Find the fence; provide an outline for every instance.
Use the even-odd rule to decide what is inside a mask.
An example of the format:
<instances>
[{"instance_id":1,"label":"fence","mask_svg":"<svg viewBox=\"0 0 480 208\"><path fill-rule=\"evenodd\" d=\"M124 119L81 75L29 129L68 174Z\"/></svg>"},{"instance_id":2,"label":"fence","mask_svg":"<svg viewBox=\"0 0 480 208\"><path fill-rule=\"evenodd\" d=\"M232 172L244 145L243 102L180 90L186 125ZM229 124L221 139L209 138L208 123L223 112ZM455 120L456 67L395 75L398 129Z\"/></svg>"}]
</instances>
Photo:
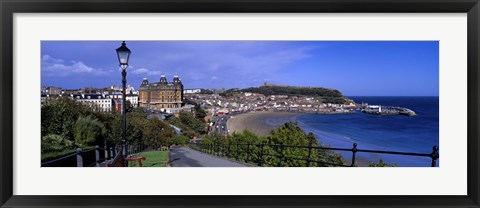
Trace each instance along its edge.
<instances>
[{"instance_id":1,"label":"fence","mask_svg":"<svg viewBox=\"0 0 480 208\"><path fill-rule=\"evenodd\" d=\"M260 166L276 166L280 167L285 166L300 166L304 167L315 166L329 166L352 167L356 167L357 153L373 153L399 155L422 157L427 157L431 159L431 167L436 167L439 156L439 150L438 146L433 146L431 153L418 153L406 152L386 151L374 150L358 149L356 143L354 143L352 148L338 148L315 146L310 143L308 146L299 146L279 144L268 144L264 143L260 144L250 143L232 143L222 144L218 143L202 144L197 144L191 143L190 147L205 153L210 154ZM337 160L330 158L325 150L329 150L345 152L351 152L351 162L348 164L342 163L341 165ZM302 155L305 157L298 157L298 155Z\"/></svg>"},{"instance_id":2,"label":"fence","mask_svg":"<svg viewBox=\"0 0 480 208\"><path fill-rule=\"evenodd\" d=\"M102 162L113 159L117 154L119 154L117 146L111 147L104 146L106 147L101 148L97 145L94 149L85 150L78 148L74 153L51 160L47 161L42 161L41 166L44 167L100 167ZM138 145L132 145L128 146L128 152L130 155L145 151L152 149L152 146L142 144Z\"/></svg>"}]
</instances>

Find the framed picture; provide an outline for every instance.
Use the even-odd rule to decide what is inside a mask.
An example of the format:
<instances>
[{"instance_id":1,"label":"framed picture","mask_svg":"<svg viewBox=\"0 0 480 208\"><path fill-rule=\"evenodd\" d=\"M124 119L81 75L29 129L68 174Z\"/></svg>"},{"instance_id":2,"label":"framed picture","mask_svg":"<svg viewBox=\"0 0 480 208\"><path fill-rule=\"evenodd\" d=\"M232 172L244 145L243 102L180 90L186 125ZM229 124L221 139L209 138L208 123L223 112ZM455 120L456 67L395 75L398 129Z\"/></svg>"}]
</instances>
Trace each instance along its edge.
<instances>
[{"instance_id":1,"label":"framed picture","mask_svg":"<svg viewBox=\"0 0 480 208\"><path fill-rule=\"evenodd\" d=\"M2 67L2 104L0 201L2 207L78 206L93 207L111 206L188 207L234 206L243 207L282 207L429 206L478 207L478 115L479 5L477 0L457 1L320 1L299 2L279 1L237 1L149 1L145 2L119 1L68 2L60 1L2 1L1 63Z\"/></svg>"}]
</instances>

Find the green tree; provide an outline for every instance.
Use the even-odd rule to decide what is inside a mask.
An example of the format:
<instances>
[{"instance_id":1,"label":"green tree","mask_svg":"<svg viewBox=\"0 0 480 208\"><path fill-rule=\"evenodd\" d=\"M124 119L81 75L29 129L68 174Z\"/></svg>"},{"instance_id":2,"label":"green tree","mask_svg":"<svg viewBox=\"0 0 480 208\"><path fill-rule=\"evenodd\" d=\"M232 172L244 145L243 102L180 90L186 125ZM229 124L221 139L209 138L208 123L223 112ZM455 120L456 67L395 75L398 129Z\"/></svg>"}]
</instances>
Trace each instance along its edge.
<instances>
[{"instance_id":1,"label":"green tree","mask_svg":"<svg viewBox=\"0 0 480 208\"><path fill-rule=\"evenodd\" d=\"M42 105L41 110L41 133L42 137L49 134L53 134L60 135L65 138L72 141L74 140L73 131L73 127L75 123L80 115L86 116L91 115L94 110L90 107L67 97L53 97L51 98L47 98Z\"/></svg>"},{"instance_id":2,"label":"green tree","mask_svg":"<svg viewBox=\"0 0 480 208\"><path fill-rule=\"evenodd\" d=\"M195 105L194 106L194 110L195 118L200 119L204 119L207 115L207 114L203 108L201 108L201 106L197 103L191 100L187 99L184 100L185 104Z\"/></svg>"},{"instance_id":3,"label":"green tree","mask_svg":"<svg viewBox=\"0 0 480 208\"><path fill-rule=\"evenodd\" d=\"M180 118L173 116L165 120L168 122L168 123L178 127L182 129L183 130L187 128L188 127L184 124L182 122L180 119Z\"/></svg>"},{"instance_id":4,"label":"green tree","mask_svg":"<svg viewBox=\"0 0 480 208\"><path fill-rule=\"evenodd\" d=\"M146 112L143 111L143 109L135 109L131 111L133 112L128 112L127 115L127 140L129 144L139 144L143 142L143 135L146 130L147 126L147 116Z\"/></svg>"},{"instance_id":5,"label":"green tree","mask_svg":"<svg viewBox=\"0 0 480 208\"><path fill-rule=\"evenodd\" d=\"M210 147L213 143L213 142L210 136L204 136L200 141L200 147L204 149L206 149L210 148Z\"/></svg>"},{"instance_id":6,"label":"green tree","mask_svg":"<svg viewBox=\"0 0 480 208\"><path fill-rule=\"evenodd\" d=\"M204 123L195 118L192 113L188 112L180 112L179 114L179 118L182 123L193 130L198 133L204 133L204 127L205 129Z\"/></svg>"},{"instance_id":7,"label":"green tree","mask_svg":"<svg viewBox=\"0 0 480 208\"><path fill-rule=\"evenodd\" d=\"M102 144L105 138L106 132L106 130L103 124L96 119L93 119L89 117L79 117L75 124L74 129L74 136L76 144L80 146L88 146L98 144Z\"/></svg>"},{"instance_id":8,"label":"green tree","mask_svg":"<svg viewBox=\"0 0 480 208\"><path fill-rule=\"evenodd\" d=\"M184 135L185 135L190 138L192 138L196 136L202 135L206 133L206 123L203 118L196 118L192 113L183 111L181 112L180 112L178 117L171 117L166 121L169 123L181 129L182 129Z\"/></svg>"},{"instance_id":9,"label":"green tree","mask_svg":"<svg viewBox=\"0 0 480 208\"><path fill-rule=\"evenodd\" d=\"M134 108L131 112L127 112L127 128L126 135L128 144L138 144L143 142L144 133L146 128L147 119L147 115L143 108ZM100 120L105 126L107 130L107 142L110 144L118 144L122 143L123 137L123 119L121 114L117 112L101 112L105 119Z\"/></svg>"},{"instance_id":10,"label":"green tree","mask_svg":"<svg viewBox=\"0 0 480 208\"><path fill-rule=\"evenodd\" d=\"M307 96L319 97L324 98L322 99L331 103L346 103L347 99L343 95L341 92L335 89L331 89L319 87L306 87L284 86L261 86L259 87L246 88L241 90L243 92L250 92L263 94L267 96L274 95L283 95L296 96L300 95ZM234 95L231 93L226 93L223 95L228 96Z\"/></svg>"},{"instance_id":11,"label":"green tree","mask_svg":"<svg viewBox=\"0 0 480 208\"><path fill-rule=\"evenodd\" d=\"M144 138L147 143L157 146L168 146L172 144L174 140L172 140L175 135L175 131L171 126L170 128L169 124L161 121L156 118L153 118L148 120L144 134Z\"/></svg>"},{"instance_id":12,"label":"green tree","mask_svg":"<svg viewBox=\"0 0 480 208\"><path fill-rule=\"evenodd\" d=\"M236 132L228 136L218 135L214 134L202 137L200 145L203 149L215 149L215 152L222 152L222 155L230 154L230 156L245 162L257 164L261 162L266 166L282 166L303 167L307 165L307 161L302 160L310 157L311 161L308 166L331 166L342 165L346 162L341 155L330 150L315 148L316 147L326 147L319 143L313 133L305 133L296 123L288 122L272 131L266 136L259 136L247 130L240 133ZM309 146L314 147L309 149Z\"/></svg>"},{"instance_id":13,"label":"green tree","mask_svg":"<svg viewBox=\"0 0 480 208\"><path fill-rule=\"evenodd\" d=\"M118 113L112 113L110 117L105 123L105 124L107 131L107 143L110 144L121 144L122 140L122 128L123 130L122 123L122 116Z\"/></svg>"},{"instance_id":14,"label":"green tree","mask_svg":"<svg viewBox=\"0 0 480 208\"><path fill-rule=\"evenodd\" d=\"M200 106L199 108L196 108L195 111L195 116L197 119L201 119L202 121L207 115L207 114L204 109L203 110Z\"/></svg>"},{"instance_id":15,"label":"green tree","mask_svg":"<svg viewBox=\"0 0 480 208\"><path fill-rule=\"evenodd\" d=\"M73 142L66 139L60 135L52 134L50 134L43 137L42 136L41 147L41 151L42 153L51 152L55 152L64 150L69 148L73 146Z\"/></svg>"},{"instance_id":16,"label":"green tree","mask_svg":"<svg viewBox=\"0 0 480 208\"><path fill-rule=\"evenodd\" d=\"M260 159L261 149L260 144L266 144L266 137L260 136L257 135L248 130L244 130L242 133L235 132L226 138L228 138L228 143L230 147L231 154L243 161L258 164ZM269 147L264 147L263 153L267 153L268 150L265 150ZM247 144L245 145L236 145L238 144Z\"/></svg>"},{"instance_id":17,"label":"green tree","mask_svg":"<svg viewBox=\"0 0 480 208\"><path fill-rule=\"evenodd\" d=\"M187 143L191 140L186 136L182 135L177 135L173 137L173 144L178 145L184 145L189 144Z\"/></svg>"},{"instance_id":18,"label":"green tree","mask_svg":"<svg viewBox=\"0 0 480 208\"><path fill-rule=\"evenodd\" d=\"M344 164L345 162L342 156L339 154L330 150L324 149L313 149L309 150L308 148L296 148L284 147L287 146L301 146L308 147L306 146L326 147L319 142L318 142L313 133L306 134L295 122L287 122L286 123L274 130L272 130L268 136L268 142L271 144L280 144L280 146L273 148L278 155L283 155L285 156L282 162L282 166L306 166L307 162L306 161L291 159L292 158L307 158L310 150L310 158L315 161L322 161L319 163L312 163L311 166L334 166L337 164ZM278 157L272 157L269 162L278 163L279 161Z\"/></svg>"},{"instance_id":19,"label":"green tree","mask_svg":"<svg viewBox=\"0 0 480 208\"><path fill-rule=\"evenodd\" d=\"M373 162L369 164L369 167L397 167L397 164L396 163L388 164L382 159L380 159L378 163Z\"/></svg>"},{"instance_id":20,"label":"green tree","mask_svg":"<svg viewBox=\"0 0 480 208\"><path fill-rule=\"evenodd\" d=\"M296 124L291 122L287 122L281 126L276 129L272 130L268 136L268 143L271 144L278 145L267 149L272 154L277 156L267 158L267 163L274 166L281 163L282 166L306 166L306 162L301 160L296 160L290 159L290 157L301 158L308 158L308 149L293 148L285 147L286 146L308 146L311 142L313 146L318 146L315 138L310 135L308 135Z\"/></svg>"},{"instance_id":21,"label":"green tree","mask_svg":"<svg viewBox=\"0 0 480 208\"><path fill-rule=\"evenodd\" d=\"M231 142L236 143L258 143L259 141L259 136L256 135L250 131L246 129L241 133L234 132L230 137Z\"/></svg>"}]
</instances>

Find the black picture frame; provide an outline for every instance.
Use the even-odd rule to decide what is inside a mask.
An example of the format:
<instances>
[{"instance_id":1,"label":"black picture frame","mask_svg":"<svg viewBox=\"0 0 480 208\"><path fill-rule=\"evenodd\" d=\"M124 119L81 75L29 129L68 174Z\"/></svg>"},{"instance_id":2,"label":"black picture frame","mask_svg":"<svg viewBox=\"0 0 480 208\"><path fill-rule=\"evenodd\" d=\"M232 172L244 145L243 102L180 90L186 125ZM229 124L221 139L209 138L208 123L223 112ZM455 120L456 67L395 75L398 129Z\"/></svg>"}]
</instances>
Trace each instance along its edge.
<instances>
[{"instance_id":1,"label":"black picture frame","mask_svg":"<svg viewBox=\"0 0 480 208\"><path fill-rule=\"evenodd\" d=\"M0 207L163 207L319 207L370 207L374 206L415 207L479 207L479 152L479 132L478 128L479 110L479 69L480 51L479 33L480 5L478 0L357 0L197 0L71 0L0 0L1 22L1 50L0 54L1 72L1 91L0 114L2 124L0 130ZM18 13L120 13L154 13L158 12L173 13L207 12L218 13L315 13L319 12L340 13L467 13L468 37L468 159L468 194L464 196L373 196L369 195L361 196L35 196L13 195L13 127L13 110L15 105L13 101L13 26L13 14Z\"/></svg>"}]
</instances>

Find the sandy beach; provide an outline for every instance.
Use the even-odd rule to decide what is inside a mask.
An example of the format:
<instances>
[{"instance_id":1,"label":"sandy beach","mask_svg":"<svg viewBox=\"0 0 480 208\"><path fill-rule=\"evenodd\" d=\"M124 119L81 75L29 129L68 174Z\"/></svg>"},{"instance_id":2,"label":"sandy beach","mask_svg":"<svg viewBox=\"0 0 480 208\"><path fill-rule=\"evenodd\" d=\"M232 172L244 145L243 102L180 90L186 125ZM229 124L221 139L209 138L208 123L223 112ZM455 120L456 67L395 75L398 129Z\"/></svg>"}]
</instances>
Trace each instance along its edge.
<instances>
[{"instance_id":1,"label":"sandy beach","mask_svg":"<svg viewBox=\"0 0 480 208\"><path fill-rule=\"evenodd\" d=\"M229 130L230 134L234 132L241 132L246 129L258 135L266 135L272 130L286 122L291 121L295 121L297 116L302 114L301 113L289 112L280 112L262 111L260 112L251 112L243 114L236 115L231 117L227 122L227 127ZM357 155L356 164L361 167L366 167L372 162L362 157ZM348 156L343 158L346 160L346 164L351 164L351 157L349 153Z\"/></svg>"},{"instance_id":2,"label":"sandy beach","mask_svg":"<svg viewBox=\"0 0 480 208\"><path fill-rule=\"evenodd\" d=\"M246 129L247 129L254 133L258 135L265 135L269 133L273 129L281 125L286 122L291 121L295 121L295 117L301 114L298 113L290 112L280 112L263 111L259 112L251 112L243 114L236 115L231 117L227 122L227 127L230 133L237 132L241 132Z\"/></svg>"}]
</instances>

